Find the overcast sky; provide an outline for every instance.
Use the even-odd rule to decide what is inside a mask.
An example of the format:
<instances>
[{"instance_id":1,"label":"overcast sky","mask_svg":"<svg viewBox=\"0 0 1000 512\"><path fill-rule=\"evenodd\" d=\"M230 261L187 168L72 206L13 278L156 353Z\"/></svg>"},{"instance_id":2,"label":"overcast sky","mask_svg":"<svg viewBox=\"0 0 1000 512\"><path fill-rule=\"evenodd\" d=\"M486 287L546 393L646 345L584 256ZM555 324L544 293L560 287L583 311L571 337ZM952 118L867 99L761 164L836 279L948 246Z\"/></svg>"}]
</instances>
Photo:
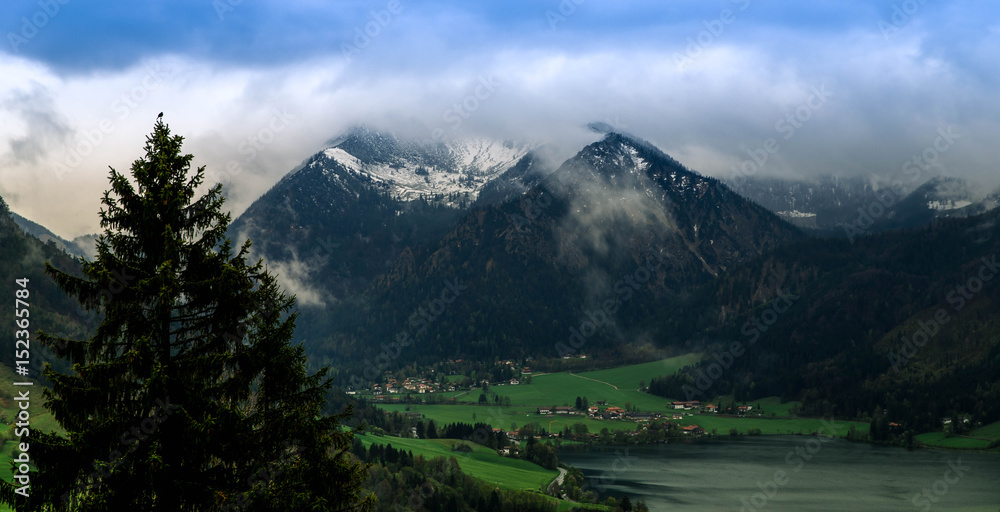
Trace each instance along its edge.
<instances>
[{"instance_id":1,"label":"overcast sky","mask_svg":"<svg viewBox=\"0 0 1000 512\"><path fill-rule=\"evenodd\" d=\"M823 174L902 176L905 162L923 154L930 172L972 178L992 187L1000 184L1000 65L1000 9L994 0L816 1L705 0L689 1L344 1L198 0L149 1L21 0L0 5L0 192L13 209L67 237L98 231L99 196L107 187L108 166L125 172L138 156L159 111L210 175L229 185L230 207L237 214L281 177L348 126L359 122L429 138L437 129L450 136L471 134L549 142L569 154L596 138L580 127L589 121L603 121L647 139L688 166L704 174L728 178L741 166L752 173L803 176Z\"/></svg>"}]
</instances>

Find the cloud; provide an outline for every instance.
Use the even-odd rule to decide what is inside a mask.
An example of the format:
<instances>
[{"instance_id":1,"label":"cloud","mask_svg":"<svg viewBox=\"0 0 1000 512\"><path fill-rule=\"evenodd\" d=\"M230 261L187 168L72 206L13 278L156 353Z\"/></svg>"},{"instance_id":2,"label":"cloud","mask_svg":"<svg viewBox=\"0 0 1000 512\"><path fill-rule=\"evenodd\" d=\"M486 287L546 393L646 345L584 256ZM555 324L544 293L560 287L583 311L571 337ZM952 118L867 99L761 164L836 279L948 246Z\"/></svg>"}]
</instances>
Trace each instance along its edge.
<instances>
[{"instance_id":1,"label":"cloud","mask_svg":"<svg viewBox=\"0 0 1000 512\"><path fill-rule=\"evenodd\" d=\"M96 216L109 165L124 171L138 155L157 113L163 111L173 131L186 137L185 149L226 187L230 207L237 215L285 174L346 128L357 123L403 131L416 137L471 134L544 142L562 160L597 138L582 126L600 120L625 127L701 173L726 178L770 137L781 144L759 173L792 176L893 174L935 140L938 128L952 127L963 136L935 165L938 173L972 177L995 187L1000 101L995 96L1000 70L993 64L1000 42L995 11L986 3L972 2L964 8L926 3L886 38L878 22L892 19L892 7L870 2L820 2L780 6L736 1L713 4L698 2L582 2L553 29L546 12L560 12L560 2L465 3L401 1L399 13L389 13L390 2L240 3L219 17L210 2L66 4L42 31L0 64L0 99L25 94L14 124L0 128L0 150L11 156L0 173L0 191L17 211L68 237L96 230ZM815 87L826 87L833 95L787 138L776 125L808 101ZM51 169L88 146L81 140L108 119L113 129L59 181ZM28 2L9 14L4 28L14 32L37 5ZM726 7L735 11L734 19L715 35L708 32ZM149 82L150 68L168 70L161 81ZM276 131L275 112L286 112L287 121ZM39 113L30 126L23 113ZM345 58L344 45L359 50Z\"/></svg>"},{"instance_id":2,"label":"cloud","mask_svg":"<svg viewBox=\"0 0 1000 512\"><path fill-rule=\"evenodd\" d=\"M35 165L48 154L51 148L65 143L71 133L68 120L55 109L51 92L43 85L33 81L29 90L18 89L10 92L0 100L0 109L8 119L19 121L23 127L22 132L7 139L8 150L0 155L0 164L17 166L24 165Z\"/></svg>"}]
</instances>

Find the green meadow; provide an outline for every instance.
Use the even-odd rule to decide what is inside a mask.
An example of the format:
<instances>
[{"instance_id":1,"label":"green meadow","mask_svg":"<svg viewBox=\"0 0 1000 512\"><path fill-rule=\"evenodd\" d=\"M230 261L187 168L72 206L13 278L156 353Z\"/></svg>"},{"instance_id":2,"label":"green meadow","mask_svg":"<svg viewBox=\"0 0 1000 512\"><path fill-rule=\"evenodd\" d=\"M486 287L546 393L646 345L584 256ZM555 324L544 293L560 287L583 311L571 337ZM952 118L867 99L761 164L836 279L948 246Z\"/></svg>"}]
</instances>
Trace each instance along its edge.
<instances>
[{"instance_id":1,"label":"green meadow","mask_svg":"<svg viewBox=\"0 0 1000 512\"><path fill-rule=\"evenodd\" d=\"M367 449L373 444L388 445L430 458L437 457L455 457L463 472L473 477L509 490L518 490L539 492L550 484L558 475L558 471L550 471L526 461L501 456L491 449L469 442L451 439L415 439L362 435L358 437ZM554 497L545 496L556 505L557 512L568 511L575 507L580 507L592 510L608 510L603 505L588 505L559 500ZM451 446L463 443L472 448L471 452L452 451Z\"/></svg>"},{"instance_id":2,"label":"green meadow","mask_svg":"<svg viewBox=\"0 0 1000 512\"><path fill-rule=\"evenodd\" d=\"M813 418L787 418L747 417L743 418L697 413L693 414L685 414L681 420L670 420L680 425L688 425L695 424L703 428L708 434L714 431L719 435L729 435L731 429L736 429L739 434L746 434L755 429L759 429L761 434L807 434L816 433L838 437L846 436L852 425L857 429L866 431L869 427L868 423L853 422L836 420L825 423L821 419Z\"/></svg>"},{"instance_id":3,"label":"green meadow","mask_svg":"<svg viewBox=\"0 0 1000 512\"><path fill-rule=\"evenodd\" d=\"M469 442L451 439L413 439L367 435L358 436L366 448L373 444L390 445L394 448L413 452L414 456L420 454L427 458L432 458L442 456L448 458L454 456L462 469L466 474L506 489L540 491L558 476L558 471L550 471L528 461L500 456L494 450ZM471 448L471 452L452 451L451 447L457 444L465 444Z\"/></svg>"},{"instance_id":4,"label":"green meadow","mask_svg":"<svg viewBox=\"0 0 1000 512\"><path fill-rule=\"evenodd\" d=\"M660 412L669 420L675 413L684 414L684 418L675 422L682 425L698 424L710 432L714 429L720 434L727 435L733 427L743 434L755 428L766 434L794 434L826 431L819 419L795 417L791 412L802 404L795 402L782 403L778 397L765 397L747 402L763 415L745 418L721 417L714 414L692 414L688 411L675 411L670 406L671 400L639 391L640 384L649 382L651 378L673 373L699 360L700 354L688 354L668 359L590 372L541 374L532 377L530 384L490 386L489 404L479 405L480 390L445 393L439 394L443 399L457 397L455 404L401 404L379 405L383 410L420 412L426 419L433 419L439 426L459 422L471 423L484 422L499 428L519 428L527 423L537 422L554 432L578 422L587 425L590 432L599 432L603 427L612 430L635 430L638 426L635 422L591 419L581 415L537 415L536 408L546 406L574 406L576 397L586 397L592 406L596 401L606 401L608 406L634 407L644 412ZM851 422L836 422L835 435L846 435ZM706 403L732 403L732 395L701 400ZM494 404L494 395L511 398L509 408ZM868 424L853 423L857 429L868 429Z\"/></svg>"},{"instance_id":5,"label":"green meadow","mask_svg":"<svg viewBox=\"0 0 1000 512\"><path fill-rule=\"evenodd\" d=\"M13 474L10 462L21 453L17 448L18 439L15 435L17 416L20 411L19 404L12 399L21 391L26 389L30 390L29 422L31 431L62 431L58 424L49 412L43 407L42 387L37 384L29 387L12 385L14 381L25 380L15 375L12 369L4 365L0 365L0 422L0 439L4 440L0 455L0 478L8 482L12 481ZM0 504L0 512L5 512L11 509ZM29 441L29 457L31 453Z\"/></svg>"},{"instance_id":6,"label":"green meadow","mask_svg":"<svg viewBox=\"0 0 1000 512\"><path fill-rule=\"evenodd\" d=\"M579 376L606 382L620 389L634 390L640 388L640 382L647 385L652 378L661 376L674 374L684 367L699 362L703 355L697 353L693 353L662 360L610 369L578 373Z\"/></svg>"}]
</instances>

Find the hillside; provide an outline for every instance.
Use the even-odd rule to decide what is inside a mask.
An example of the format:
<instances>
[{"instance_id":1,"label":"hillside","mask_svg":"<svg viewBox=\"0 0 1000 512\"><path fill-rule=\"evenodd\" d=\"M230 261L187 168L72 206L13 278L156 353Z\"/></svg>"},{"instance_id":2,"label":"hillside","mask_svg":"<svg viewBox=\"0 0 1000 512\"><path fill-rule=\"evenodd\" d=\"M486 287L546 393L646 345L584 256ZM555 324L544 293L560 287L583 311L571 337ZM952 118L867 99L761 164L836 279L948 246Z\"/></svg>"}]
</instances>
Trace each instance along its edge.
<instances>
[{"instance_id":1,"label":"hillside","mask_svg":"<svg viewBox=\"0 0 1000 512\"><path fill-rule=\"evenodd\" d=\"M655 382L651 390L665 396L733 391L737 399L773 394L802 402L806 414L845 417L882 416L919 432L939 429L943 418L969 417L972 422L990 423L1000 419L1000 319L997 256L1000 252L999 210L976 217L938 221L925 228L869 236L850 243L845 240L809 239L790 244L749 262L712 283L684 305L661 315L660 332L669 333L673 342L698 340L709 355L697 369ZM737 340L744 351L735 355L728 340Z\"/></svg>"},{"instance_id":2,"label":"hillside","mask_svg":"<svg viewBox=\"0 0 1000 512\"><path fill-rule=\"evenodd\" d=\"M407 361L426 362L448 357L558 357L568 352L611 353L631 350L624 345L632 325L647 317L660 303L671 301L746 259L801 236L798 231L766 210L732 193L724 184L692 172L647 143L617 134L612 134L585 148L529 191L514 200L474 210L463 216L442 238L423 247L404 251L390 271L377 279L362 303L344 305L333 311L338 331L319 346L313 344L313 354L330 362L335 354L342 367L365 370L360 364L375 357L379 346L404 331L419 341L399 357ZM585 340L570 338L591 315L606 328L587 331Z\"/></svg>"}]
</instances>

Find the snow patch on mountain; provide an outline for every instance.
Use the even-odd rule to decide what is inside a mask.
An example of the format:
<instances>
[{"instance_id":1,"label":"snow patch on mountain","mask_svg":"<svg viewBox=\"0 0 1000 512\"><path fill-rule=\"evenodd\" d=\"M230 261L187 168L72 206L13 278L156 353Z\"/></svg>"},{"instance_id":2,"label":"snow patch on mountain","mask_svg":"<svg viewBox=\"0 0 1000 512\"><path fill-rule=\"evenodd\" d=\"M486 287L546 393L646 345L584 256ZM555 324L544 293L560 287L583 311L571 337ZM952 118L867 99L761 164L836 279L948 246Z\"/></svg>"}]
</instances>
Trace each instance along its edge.
<instances>
[{"instance_id":1,"label":"snow patch on mountain","mask_svg":"<svg viewBox=\"0 0 1000 512\"><path fill-rule=\"evenodd\" d=\"M403 200L414 200L422 197L452 206L468 204L475 200L484 185L513 166L533 148L529 145L481 138L473 138L434 143L419 143L400 140L384 133L374 138L366 133L363 146L365 154L353 154L339 146L349 139L342 137L333 141L337 145L323 151L323 155L352 172L364 173L375 181L387 184L392 195ZM359 147L357 143L350 147Z\"/></svg>"}]
</instances>

